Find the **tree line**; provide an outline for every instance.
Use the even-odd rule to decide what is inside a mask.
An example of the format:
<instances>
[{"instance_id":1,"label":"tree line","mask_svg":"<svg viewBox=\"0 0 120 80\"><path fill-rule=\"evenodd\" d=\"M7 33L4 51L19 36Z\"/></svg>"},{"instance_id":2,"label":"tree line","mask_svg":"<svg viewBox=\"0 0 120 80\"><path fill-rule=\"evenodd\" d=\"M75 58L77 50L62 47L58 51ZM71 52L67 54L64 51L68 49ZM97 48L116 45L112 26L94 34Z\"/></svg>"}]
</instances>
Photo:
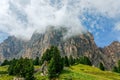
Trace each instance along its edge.
<instances>
[{"instance_id":1,"label":"tree line","mask_svg":"<svg viewBox=\"0 0 120 80\"><path fill-rule=\"evenodd\" d=\"M41 58L41 59L38 57L37 57L33 60L34 59L22 58L22 57L19 59L15 59L8 61L9 60L4 60L4 61L1 65L1 66L8 65L9 65L8 72L9 75L17 76L19 77L23 77L27 80L32 80L36 79L34 77L34 65L38 65L41 66L46 60L48 64L48 75L49 79L55 78L59 76L62 71L64 67L67 67L78 64L82 64L92 66L92 64L89 58L85 56L82 56L78 58L74 58L73 56L66 57L68 56L62 57L60 56L60 52L58 48L56 46L52 46L48 49L47 49ZM105 70L105 68L103 64L101 63L100 62L99 67L101 70Z\"/></svg>"}]
</instances>

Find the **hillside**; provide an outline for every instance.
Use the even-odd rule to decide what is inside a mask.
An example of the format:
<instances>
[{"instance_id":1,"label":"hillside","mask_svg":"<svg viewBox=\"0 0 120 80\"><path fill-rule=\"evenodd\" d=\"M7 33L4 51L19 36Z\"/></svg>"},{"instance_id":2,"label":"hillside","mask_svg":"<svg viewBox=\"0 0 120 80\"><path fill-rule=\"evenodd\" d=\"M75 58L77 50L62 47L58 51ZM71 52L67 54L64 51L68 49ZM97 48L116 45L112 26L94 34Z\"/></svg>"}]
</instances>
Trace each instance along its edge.
<instances>
[{"instance_id":1,"label":"hillside","mask_svg":"<svg viewBox=\"0 0 120 80\"><path fill-rule=\"evenodd\" d=\"M65 68L62 73L59 77L59 80L120 80L120 74L115 73L110 71L102 71L97 68L93 67L80 64L79 65L75 65L70 67L71 68ZM12 80L13 78L13 76L11 76L7 75L7 70L8 66L3 66L5 67L0 67L0 80ZM40 76L40 75L39 71L38 73L35 73L35 76L37 80L48 80L48 78L46 77ZM39 68L39 66L34 67L37 68Z\"/></svg>"}]
</instances>

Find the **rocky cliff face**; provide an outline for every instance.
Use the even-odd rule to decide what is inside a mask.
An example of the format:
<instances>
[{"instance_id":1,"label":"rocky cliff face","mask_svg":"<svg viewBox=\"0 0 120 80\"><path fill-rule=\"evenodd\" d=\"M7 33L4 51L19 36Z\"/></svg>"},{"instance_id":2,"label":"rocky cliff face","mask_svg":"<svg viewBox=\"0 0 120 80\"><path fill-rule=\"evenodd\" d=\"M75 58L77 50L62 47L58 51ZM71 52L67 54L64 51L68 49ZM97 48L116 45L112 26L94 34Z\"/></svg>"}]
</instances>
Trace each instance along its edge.
<instances>
[{"instance_id":1,"label":"rocky cliff face","mask_svg":"<svg viewBox=\"0 0 120 80\"><path fill-rule=\"evenodd\" d=\"M59 48L61 52L61 56L68 56L72 55L74 57L84 56L88 56L91 60L93 63L93 64L97 66L100 61L102 61L102 57L101 54L102 54L98 47L96 45L94 41L93 35L89 33L89 32L78 35L65 38L66 33L67 35L67 30L64 28L57 29L51 28L49 29L43 34L36 33L34 34L33 35L26 48L25 48L23 53L25 53L21 56L25 57L34 58L37 56L41 57L47 48L48 48L52 45L58 46L58 48Z\"/></svg>"},{"instance_id":2,"label":"rocky cliff face","mask_svg":"<svg viewBox=\"0 0 120 80\"><path fill-rule=\"evenodd\" d=\"M104 58L106 62L108 62L109 67L114 67L112 66L116 65L117 61L120 60L120 42L116 41L114 41L114 42L110 44L110 45L105 47L105 48L102 49L102 51L105 56L105 58Z\"/></svg>"},{"instance_id":3,"label":"rocky cliff face","mask_svg":"<svg viewBox=\"0 0 120 80\"><path fill-rule=\"evenodd\" d=\"M8 36L8 40L7 38L3 43L0 44L0 61L4 60L5 59L10 59L16 57L17 54L18 56L18 54L25 46L26 42L16 38L17 37L11 36L9 38Z\"/></svg>"},{"instance_id":4,"label":"rocky cliff face","mask_svg":"<svg viewBox=\"0 0 120 80\"><path fill-rule=\"evenodd\" d=\"M72 55L74 57L85 56L89 57L92 63L96 66L101 62L105 65L107 69L111 69L120 58L120 43L115 41L110 45L104 48L98 48L94 41L94 38L91 33L88 32L81 34L69 37L70 36L66 37L67 31L67 29L66 28L62 28L56 29L54 27L50 27L52 28L47 29L45 33L39 34L41 33L34 33L30 40L27 42L20 40L12 36L13 37L8 37L4 42L0 44L0 60L1 62L4 58L6 59L10 59L16 57L21 57L35 58L36 56L41 57L47 48L48 48L52 45L58 46L58 47L61 52L61 56L68 56Z\"/></svg>"}]
</instances>

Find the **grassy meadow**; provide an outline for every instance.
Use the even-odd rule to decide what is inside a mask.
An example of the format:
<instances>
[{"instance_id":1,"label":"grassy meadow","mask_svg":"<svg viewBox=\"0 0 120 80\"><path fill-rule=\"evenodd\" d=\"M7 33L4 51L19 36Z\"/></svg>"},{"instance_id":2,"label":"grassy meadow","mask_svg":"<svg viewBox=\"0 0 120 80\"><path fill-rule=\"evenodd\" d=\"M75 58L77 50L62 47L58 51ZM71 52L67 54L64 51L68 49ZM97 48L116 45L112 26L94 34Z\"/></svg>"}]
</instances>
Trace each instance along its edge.
<instances>
[{"instance_id":1,"label":"grassy meadow","mask_svg":"<svg viewBox=\"0 0 120 80\"><path fill-rule=\"evenodd\" d=\"M58 79L59 80L120 80L120 74L109 71L102 71L99 69L95 67L87 66L88 65L77 64L79 65L75 65L68 68L69 67L65 67ZM9 76L7 73L7 70L8 66L3 66L1 67L0 68L0 80L13 80L13 76ZM38 72L34 74L36 79L37 80L48 80L48 79L47 77L39 75L42 73ZM35 69L39 69L39 66L35 66Z\"/></svg>"}]
</instances>

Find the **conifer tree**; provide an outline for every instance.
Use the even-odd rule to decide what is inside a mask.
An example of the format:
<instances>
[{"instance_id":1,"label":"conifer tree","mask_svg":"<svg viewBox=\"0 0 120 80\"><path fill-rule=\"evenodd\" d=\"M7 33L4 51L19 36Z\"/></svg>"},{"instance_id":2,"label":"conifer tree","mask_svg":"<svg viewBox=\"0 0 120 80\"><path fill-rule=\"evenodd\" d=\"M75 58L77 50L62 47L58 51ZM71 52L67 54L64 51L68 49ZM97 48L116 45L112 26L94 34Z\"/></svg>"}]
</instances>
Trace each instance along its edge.
<instances>
[{"instance_id":1,"label":"conifer tree","mask_svg":"<svg viewBox=\"0 0 120 80\"><path fill-rule=\"evenodd\" d=\"M118 72L118 68L115 66L114 66L112 71L114 72Z\"/></svg>"},{"instance_id":2,"label":"conifer tree","mask_svg":"<svg viewBox=\"0 0 120 80\"><path fill-rule=\"evenodd\" d=\"M4 61L1 65L2 66L9 65L10 63L7 59L5 60Z\"/></svg>"},{"instance_id":3,"label":"conifer tree","mask_svg":"<svg viewBox=\"0 0 120 80\"><path fill-rule=\"evenodd\" d=\"M55 62L56 62L55 59L52 58L50 61L50 63L48 69L48 76L50 79L55 78L57 77L56 70L56 69L55 65L56 67Z\"/></svg>"},{"instance_id":4,"label":"conifer tree","mask_svg":"<svg viewBox=\"0 0 120 80\"><path fill-rule=\"evenodd\" d=\"M34 61L33 60L34 65L39 65L40 63L39 57L36 57Z\"/></svg>"},{"instance_id":5,"label":"conifer tree","mask_svg":"<svg viewBox=\"0 0 120 80\"><path fill-rule=\"evenodd\" d=\"M69 61L70 65L73 65L75 63L73 58L70 54Z\"/></svg>"},{"instance_id":6,"label":"conifer tree","mask_svg":"<svg viewBox=\"0 0 120 80\"><path fill-rule=\"evenodd\" d=\"M59 75L63 69L63 63L62 59L60 55L60 53L57 47L51 47L53 48L49 50L53 53L51 54L55 54L52 56L52 60L51 58L48 68L48 75L50 79L53 78L58 77L56 76L60 76Z\"/></svg>"},{"instance_id":7,"label":"conifer tree","mask_svg":"<svg viewBox=\"0 0 120 80\"><path fill-rule=\"evenodd\" d=\"M120 73L120 59L118 62L118 73Z\"/></svg>"},{"instance_id":8,"label":"conifer tree","mask_svg":"<svg viewBox=\"0 0 120 80\"><path fill-rule=\"evenodd\" d=\"M69 61L67 56L65 56L65 63L64 63L66 67L69 67L70 65Z\"/></svg>"},{"instance_id":9,"label":"conifer tree","mask_svg":"<svg viewBox=\"0 0 120 80\"><path fill-rule=\"evenodd\" d=\"M100 62L99 67L103 72L105 69L104 65Z\"/></svg>"},{"instance_id":10,"label":"conifer tree","mask_svg":"<svg viewBox=\"0 0 120 80\"><path fill-rule=\"evenodd\" d=\"M92 64L88 57L84 56L82 57L80 57L79 60L80 64L82 64L92 66Z\"/></svg>"}]
</instances>

